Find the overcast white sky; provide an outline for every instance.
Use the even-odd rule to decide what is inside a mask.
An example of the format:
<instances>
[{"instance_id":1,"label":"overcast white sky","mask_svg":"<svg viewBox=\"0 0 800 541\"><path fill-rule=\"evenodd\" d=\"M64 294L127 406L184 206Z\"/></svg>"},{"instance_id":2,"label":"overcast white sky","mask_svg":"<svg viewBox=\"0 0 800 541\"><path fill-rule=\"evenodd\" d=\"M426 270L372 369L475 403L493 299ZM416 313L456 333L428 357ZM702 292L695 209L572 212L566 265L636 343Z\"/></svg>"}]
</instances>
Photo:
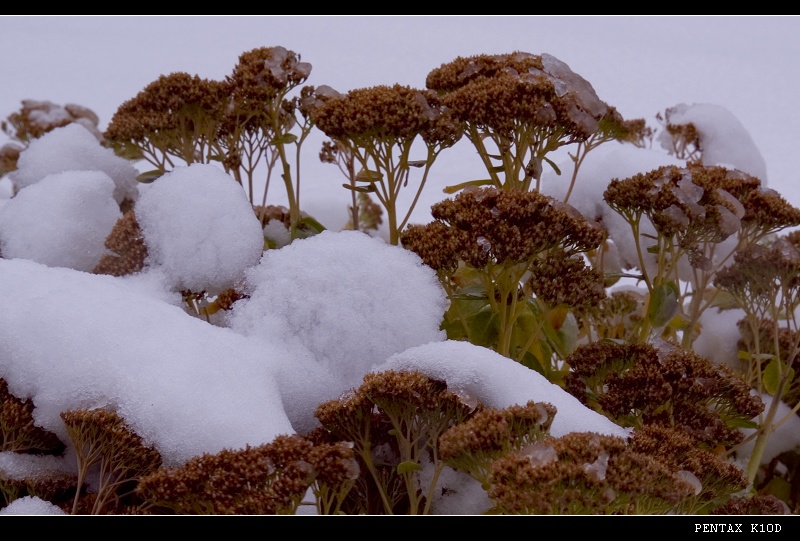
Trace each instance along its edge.
<instances>
[{"instance_id":1,"label":"overcast white sky","mask_svg":"<svg viewBox=\"0 0 800 541\"><path fill-rule=\"evenodd\" d=\"M301 54L314 67L307 84L327 84L341 91L381 84L402 84L423 88L429 71L460 56L509 53L518 50L535 54L548 53L561 59L593 85L599 97L617 108L627 118L644 118L655 126L655 114L680 103L711 103L725 107L745 125L766 160L769 185L800 206L800 191L792 192L797 182L796 159L800 110L797 105L798 59L800 55L800 18L791 16L252 16L0 16L0 74L0 118L18 110L21 99L49 100L59 104L76 103L92 108L100 117L101 127L105 127L118 106L160 75L178 71L221 80L232 71L240 53L259 47L280 45ZM308 174L318 167L339 184L338 169L317 163L318 141L307 146ZM447 175L448 167L433 170L439 175Z\"/></svg>"}]
</instances>

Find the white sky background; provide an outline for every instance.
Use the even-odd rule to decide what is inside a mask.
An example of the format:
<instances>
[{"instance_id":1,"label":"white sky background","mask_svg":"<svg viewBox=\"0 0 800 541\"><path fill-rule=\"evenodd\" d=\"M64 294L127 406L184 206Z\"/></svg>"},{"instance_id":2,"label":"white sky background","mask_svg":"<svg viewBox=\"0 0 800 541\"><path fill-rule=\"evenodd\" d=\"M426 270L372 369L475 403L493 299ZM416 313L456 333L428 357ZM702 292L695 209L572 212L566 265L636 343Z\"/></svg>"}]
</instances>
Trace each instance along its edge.
<instances>
[{"instance_id":1,"label":"white sky background","mask_svg":"<svg viewBox=\"0 0 800 541\"><path fill-rule=\"evenodd\" d=\"M301 54L314 67L307 84L332 86L341 92L374 85L399 83L423 89L428 72L460 56L509 53L518 50L534 54L549 53L560 59L592 84L600 98L618 109L625 118L642 118L656 128L655 114L680 103L711 103L728 109L748 131L767 162L768 183L795 205L800 205L795 159L800 112L796 99L800 47L800 18L793 16L201 16L151 17L131 16L1 16L0 21L0 74L0 119L19 109L22 99L50 100L57 104L76 103L95 110L104 129L119 105L163 74L181 71L211 79L222 79L231 72L241 53L259 47L280 45ZM304 146L301 205L325 223L312 203L314 191L331 189L342 198L340 215L345 220L346 191L339 187L343 179L336 166L320 164L317 155L323 135ZM470 153L444 152L433 168L431 183L441 186L462 181L470 175L473 152L464 141L459 147ZM442 194L436 186L425 188L429 195ZM278 198L281 187L276 184L270 193Z\"/></svg>"}]
</instances>

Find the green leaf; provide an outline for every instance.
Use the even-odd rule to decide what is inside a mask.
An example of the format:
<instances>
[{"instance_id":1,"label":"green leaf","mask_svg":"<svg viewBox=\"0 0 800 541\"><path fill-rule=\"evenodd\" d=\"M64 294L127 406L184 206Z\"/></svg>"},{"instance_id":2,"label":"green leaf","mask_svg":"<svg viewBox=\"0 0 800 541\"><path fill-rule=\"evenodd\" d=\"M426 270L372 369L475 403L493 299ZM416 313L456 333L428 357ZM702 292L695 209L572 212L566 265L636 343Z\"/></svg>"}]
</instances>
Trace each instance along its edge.
<instances>
[{"instance_id":1,"label":"green leaf","mask_svg":"<svg viewBox=\"0 0 800 541\"><path fill-rule=\"evenodd\" d=\"M286 133L281 136L277 136L271 140L271 144L275 145L284 144L289 144L297 142L297 136L291 133Z\"/></svg>"},{"instance_id":2,"label":"green leaf","mask_svg":"<svg viewBox=\"0 0 800 541\"><path fill-rule=\"evenodd\" d=\"M377 182L383 179L383 174L377 171L361 169L356 175L355 180L359 182L363 182L372 183Z\"/></svg>"},{"instance_id":3,"label":"green leaf","mask_svg":"<svg viewBox=\"0 0 800 541\"><path fill-rule=\"evenodd\" d=\"M310 216L306 216L300 220L291 236L292 240L312 237L320 233L325 230L325 227L323 226L316 220Z\"/></svg>"},{"instance_id":4,"label":"green leaf","mask_svg":"<svg viewBox=\"0 0 800 541\"><path fill-rule=\"evenodd\" d=\"M497 337L497 319L495 315L488 306L466 318L466 322L469 329L470 342L476 345L487 347L491 347L496 345Z\"/></svg>"},{"instance_id":5,"label":"green leaf","mask_svg":"<svg viewBox=\"0 0 800 541\"><path fill-rule=\"evenodd\" d=\"M656 245L652 245L646 248L646 251L649 253L654 254L658 254L659 250L659 248L657 244Z\"/></svg>"},{"instance_id":6,"label":"green leaf","mask_svg":"<svg viewBox=\"0 0 800 541\"><path fill-rule=\"evenodd\" d=\"M572 351L577 340L578 330L577 322L573 314L566 306L559 306L548 312L543 327L543 331L547 339L554 349L560 356L564 357Z\"/></svg>"},{"instance_id":7,"label":"green leaf","mask_svg":"<svg viewBox=\"0 0 800 541\"><path fill-rule=\"evenodd\" d=\"M272 238L267 236L264 236L264 240L263 251L265 251L271 249L276 249L278 246L277 242Z\"/></svg>"},{"instance_id":8,"label":"green leaf","mask_svg":"<svg viewBox=\"0 0 800 541\"><path fill-rule=\"evenodd\" d=\"M542 355L541 351L531 348L525 352L519 363L537 372L546 377L547 375L543 365L542 359L538 358ZM531 351L531 349L535 350Z\"/></svg>"},{"instance_id":9,"label":"green leaf","mask_svg":"<svg viewBox=\"0 0 800 541\"><path fill-rule=\"evenodd\" d=\"M117 156L133 161L144 159L144 152L139 146L129 143L114 144L114 151Z\"/></svg>"},{"instance_id":10,"label":"green leaf","mask_svg":"<svg viewBox=\"0 0 800 541\"><path fill-rule=\"evenodd\" d=\"M480 180L473 180L450 186L445 187L443 190L444 193L450 194L455 193L469 186L481 186L492 185L493 181L490 179L482 179Z\"/></svg>"},{"instance_id":11,"label":"green leaf","mask_svg":"<svg viewBox=\"0 0 800 541\"><path fill-rule=\"evenodd\" d=\"M397 473L401 475L408 473L422 470L422 466L416 462L410 461L404 461L397 465Z\"/></svg>"},{"instance_id":12,"label":"green leaf","mask_svg":"<svg viewBox=\"0 0 800 541\"><path fill-rule=\"evenodd\" d=\"M677 285L672 282L666 282L654 288L650 295L647 313L647 316L652 326L656 328L664 327L678 312L679 308L679 300L680 293Z\"/></svg>"},{"instance_id":13,"label":"green leaf","mask_svg":"<svg viewBox=\"0 0 800 541\"><path fill-rule=\"evenodd\" d=\"M721 290L715 290L716 295L713 300L711 306L719 308L721 310L735 309L740 307L738 301L729 292Z\"/></svg>"},{"instance_id":14,"label":"green leaf","mask_svg":"<svg viewBox=\"0 0 800 541\"><path fill-rule=\"evenodd\" d=\"M733 418L726 421L727 425L733 428L744 428L749 429L758 427L758 422L754 420L735 418Z\"/></svg>"},{"instance_id":15,"label":"green leaf","mask_svg":"<svg viewBox=\"0 0 800 541\"><path fill-rule=\"evenodd\" d=\"M364 193L373 193L377 191L377 190L374 184L369 185L364 187L359 186L355 186L343 183L342 186L347 189L355 192Z\"/></svg>"},{"instance_id":16,"label":"green leaf","mask_svg":"<svg viewBox=\"0 0 800 541\"><path fill-rule=\"evenodd\" d=\"M321 232L327 230L324 226L314 218L310 216L306 216L301 219L299 223L299 227L304 230L311 231L315 234L321 233Z\"/></svg>"},{"instance_id":17,"label":"green leaf","mask_svg":"<svg viewBox=\"0 0 800 541\"><path fill-rule=\"evenodd\" d=\"M553 169L556 173L556 174L560 176L561 175L561 171L557 164L550 159L546 157L541 158L548 163Z\"/></svg>"},{"instance_id":18,"label":"green leaf","mask_svg":"<svg viewBox=\"0 0 800 541\"><path fill-rule=\"evenodd\" d=\"M558 345L562 356L566 356L574 350L577 343L579 329L577 321L573 313L569 311L560 327L558 329L558 333L559 341Z\"/></svg>"},{"instance_id":19,"label":"green leaf","mask_svg":"<svg viewBox=\"0 0 800 541\"><path fill-rule=\"evenodd\" d=\"M763 380L764 387L769 394L774 396L777 391L780 380L781 364L778 359L773 359L764 370L762 378Z\"/></svg>"},{"instance_id":20,"label":"green leaf","mask_svg":"<svg viewBox=\"0 0 800 541\"><path fill-rule=\"evenodd\" d=\"M148 184L153 182L165 174L162 170L153 170L151 171L143 172L136 177L137 181L144 184Z\"/></svg>"},{"instance_id":21,"label":"green leaf","mask_svg":"<svg viewBox=\"0 0 800 541\"><path fill-rule=\"evenodd\" d=\"M484 287L479 284L471 284L462 288L456 293L451 296L451 300L488 300L488 296Z\"/></svg>"},{"instance_id":22,"label":"green leaf","mask_svg":"<svg viewBox=\"0 0 800 541\"><path fill-rule=\"evenodd\" d=\"M766 353L762 354L752 354L745 350L739 350L737 355L740 360L749 361L763 361L773 359L775 355Z\"/></svg>"},{"instance_id":23,"label":"green leaf","mask_svg":"<svg viewBox=\"0 0 800 541\"><path fill-rule=\"evenodd\" d=\"M758 493L772 495L786 502L791 502L793 499L793 488L791 482L785 479L776 476L769 481L764 488L760 489Z\"/></svg>"}]
</instances>

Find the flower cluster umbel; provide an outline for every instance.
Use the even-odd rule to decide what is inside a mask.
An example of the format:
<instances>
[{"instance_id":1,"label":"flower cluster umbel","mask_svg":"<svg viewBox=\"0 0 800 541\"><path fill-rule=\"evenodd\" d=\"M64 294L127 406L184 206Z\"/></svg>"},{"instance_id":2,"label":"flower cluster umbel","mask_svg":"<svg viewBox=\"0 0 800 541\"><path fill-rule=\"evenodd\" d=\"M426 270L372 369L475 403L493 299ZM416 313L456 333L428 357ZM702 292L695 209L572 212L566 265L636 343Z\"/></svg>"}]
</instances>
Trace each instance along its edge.
<instances>
[{"instance_id":1,"label":"flower cluster umbel","mask_svg":"<svg viewBox=\"0 0 800 541\"><path fill-rule=\"evenodd\" d=\"M695 439L699 448L714 449L720 446L729 448L741 442L744 436L739 427L763 411L764 405L760 398L750 393L750 388L738 374L725 365L716 365L708 359L681 348L665 346L663 350L646 343L619 343L611 341L600 341L578 347L567 359L570 369L565 388L583 403L608 417L622 426L637 427L652 425L676 428Z\"/></svg>"},{"instance_id":2,"label":"flower cluster umbel","mask_svg":"<svg viewBox=\"0 0 800 541\"><path fill-rule=\"evenodd\" d=\"M451 301L445 320L449 338L462 338L493 349L557 379L552 369L573 346L558 339L558 330L576 322L569 309L581 310L595 305L605 297L602 274L586 266L582 254L598 247L606 237L606 232L599 226L587 220L574 208L535 191L526 192L489 187L465 189L453 198L432 206L433 223L409 226L402 236L403 246L419 255L425 263L435 270Z\"/></svg>"},{"instance_id":3,"label":"flower cluster umbel","mask_svg":"<svg viewBox=\"0 0 800 541\"><path fill-rule=\"evenodd\" d=\"M439 439L450 427L464 421L476 408L448 388L444 382L435 380L415 371L388 371L366 374L361 386L348 395L319 405L315 414L324 429L332 438L351 442L364 474L354 492L358 499L353 503L352 512L388 514L429 514L437 479L445 465L440 455ZM434 464L434 472L429 486L422 486L419 473L427 462Z\"/></svg>"},{"instance_id":4,"label":"flower cluster umbel","mask_svg":"<svg viewBox=\"0 0 800 541\"><path fill-rule=\"evenodd\" d=\"M151 512L182 514L295 514L309 488L317 497L317 511L322 514L338 513L342 501L359 475L359 469L351 447L342 443L314 443L311 439L298 435L280 435L267 444L241 449L226 449L215 454L203 454L178 467L163 467L142 479L136 491L151 507Z\"/></svg>"}]
</instances>

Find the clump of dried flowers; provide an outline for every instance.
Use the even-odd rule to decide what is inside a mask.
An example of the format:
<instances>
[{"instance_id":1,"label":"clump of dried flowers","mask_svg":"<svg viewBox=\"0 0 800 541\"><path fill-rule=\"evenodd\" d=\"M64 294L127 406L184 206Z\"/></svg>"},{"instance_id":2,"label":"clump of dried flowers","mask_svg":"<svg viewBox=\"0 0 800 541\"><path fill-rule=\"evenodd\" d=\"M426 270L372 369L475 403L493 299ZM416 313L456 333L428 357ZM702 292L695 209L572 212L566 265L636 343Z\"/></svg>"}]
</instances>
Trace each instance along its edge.
<instances>
[{"instance_id":1,"label":"clump of dried flowers","mask_svg":"<svg viewBox=\"0 0 800 541\"><path fill-rule=\"evenodd\" d=\"M489 495L495 506L492 512L506 514L666 514L697 491L695 485L653 457L635 450L623 438L587 432L574 432L558 438L548 438L495 461L492 467L492 484Z\"/></svg>"},{"instance_id":2,"label":"clump of dried flowers","mask_svg":"<svg viewBox=\"0 0 800 541\"><path fill-rule=\"evenodd\" d=\"M549 430L557 411L555 407L547 403L537 403L532 401L523 406L517 405L502 409L483 408L466 421L450 428L440 437L439 442L441 458L450 467L467 473L481 483L482 487L488 491L492 483L491 478L492 463L497 459L521 450L549 435Z\"/></svg>"},{"instance_id":3,"label":"clump of dried flowers","mask_svg":"<svg viewBox=\"0 0 800 541\"><path fill-rule=\"evenodd\" d=\"M40 454L59 454L64 451L65 446L55 434L36 425L33 418L34 405L32 400L28 399L23 400L10 392L6 380L0 377L0 452L10 452Z\"/></svg>"},{"instance_id":4,"label":"clump of dried flowers","mask_svg":"<svg viewBox=\"0 0 800 541\"><path fill-rule=\"evenodd\" d=\"M213 155L219 151L217 144L217 129L224 111L224 98L230 93L224 83L206 79L183 72L174 72L168 75L162 75L148 85L134 97L123 103L114 114L104 135L117 154L133 159L144 159L156 169L151 175L157 177L171 170L177 165L197 163L208 163Z\"/></svg>"},{"instance_id":5,"label":"clump of dried flowers","mask_svg":"<svg viewBox=\"0 0 800 541\"><path fill-rule=\"evenodd\" d=\"M82 502L83 488L89 474L95 467L98 471L97 489L85 496L91 501L90 514L100 514L107 513L111 510L119 512L141 478L155 471L161 464L160 452L145 444L142 438L127 426L123 418L113 411L104 409L77 409L60 413L68 434L76 450L77 466L77 484L78 488L72 509L73 514L89 506L86 501Z\"/></svg>"},{"instance_id":6,"label":"clump of dried flowers","mask_svg":"<svg viewBox=\"0 0 800 541\"><path fill-rule=\"evenodd\" d=\"M604 194L605 202L626 220L631 228L638 256L640 277L649 291L648 311L640 330L640 340L647 341L653 330L661 331L665 338L680 339L682 346L689 348L699 333L698 322L703 312L715 303L719 291L712 287L716 273L728 264L733 253L785 228L800 225L800 210L793 207L777 194L762 187L760 180L740 171L689 163L686 167L666 166L621 180L613 178ZM645 231L650 224L655 230L654 238ZM735 243L725 243L732 238ZM652 256L652 265L647 259Z\"/></svg>"},{"instance_id":7,"label":"clump of dried flowers","mask_svg":"<svg viewBox=\"0 0 800 541\"><path fill-rule=\"evenodd\" d=\"M583 254L599 246L607 234L601 228L585 219L575 209L535 191L529 192L505 190L491 187L466 189L454 197L432 206L433 223L410 226L402 236L403 246L419 255L425 263L435 270L451 302L443 323L451 339L467 339L472 343L489 347L542 373L555 382L564 368L560 363L573 347L577 334L576 321L573 313L595 305L605 297L602 274L586 265Z\"/></svg>"},{"instance_id":8,"label":"clump of dried flowers","mask_svg":"<svg viewBox=\"0 0 800 541\"><path fill-rule=\"evenodd\" d=\"M730 448L742 442L744 435L739 429L750 424L752 419L763 411L764 405L760 398L750 393L750 387L739 375L725 365L718 365L687 350L666 345L661 349L649 344L602 341L580 346L566 359L571 371L565 379L565 389L586 405L607 416L621 426L638 427L653 425L678 429L693 438L699 447L707 449Z\"/></svg>"},{"instance_id":9,"label":"clump of dried flowers","mask_svg":"<svg viewBox=\"0 0 800 541\"><path fill-rule=\"evenodd\" d=\"M105 137L118 154L133 159L144 159L156 169L139 176L142 182L151 182L177 165L217 162L242 185L253 205L257 204L255 191L256 171L260 165L266 165L265 189L259 204L265 207L271 176L278 166L289 201L289 229L293 239L321 232L319 223L303 216L300 207L300 154L302 145L312 128L310 110L324 91L316 92L313 87L302 87L299 96L289 97L310 76L311 64L301 61L300 55L283 47L277 46L253 49L241 55L231 74L222 81L204 79L181 71L161 76L119 107L105 132Z\"/></svg>"},{"instance_id":10,"label":"clump of dried flowers","mask_svg":"<svg viewBox=\"0 0 800 541\"><path fill-rule=\"evenodd\" d=\"M144 508L150 512L183 514L295 514L310 488L316 497L317 511L321 514L331 514L339 512L342 501L352 487L359 470L351 446L339 443L314 443L311 439L298 435L281 435L268 444L236 450L226 449L215 454L207 454L191 459L181 467L163 467L143 478L137 488L137 493L146 503Z\"/></svg>"},{"instance_id":11,"label":"clump of dried flowers","mask_svg":"<svg viewBox=\"0 0 800 541\"><path fill-rule=\"evenodd\" d=\"M779 237L775 242L749 245L735 254L733 264L719 272L715 281L716 286L731 295L746 315L740 325L748 330L742 334L747 350L744 359L750 365L744 369L751 384L760 394L767 393L774 398L764 415L760 416L753 450L748 468L748 475L751 482L755 480L768 439L774 431L785 420L778 417L778 407L791 394L795 375L793 366L800 350L796 337L800 330L796 318L796 310L800 302L800 253L792 237ZM789 415L795 415L800 405L796 404Z\"/></svg>"},{"instance_id":12,"label":"clump of dried flowers","mask_svg":"<svg viewBox=\"0 0 800 541\"><path fill-rule=\"evenodd\" d=\"M446 384L414 371L388 371L365 374L362 385L347 396L320 404L315 414L324 429L335 439L351 442L365 474L356 490L360 498L358 512L390 514L429 514L433 499L433 492L445 463L440 452L440 437L451 427L464 421L475 409L458 395L448 389ZM421 486L420 472L427 463L432 464L434 471L429 486Z\"/></svg>"},{"instance_id":13,"label":"clump of dried flowers","mask_svg":"<svg viewBox=\"0 0 800 541\"><path fill-rule=\"evenodd\" d=\"M98 128L99 118L94 111L86 107L75 104L67 104L62 107L50 101L32 100L23 100L19 110L11 114L4 120L0 121L0 130L10 138L11 142L4 144L0 149L0 177L17 169L17 163L21 152L25 150L32 140L36 139L57 128L76 123L84 127L97 138L99 142L105 143L104 135Z\"/></svg>"},{"instance_id":14,"label":"clump of dried flowers","mask_svg":"<svg viewBox=\"0 0 800 541\"><path fill-rule=\"evenodd\" d=\"M459 57L431 71L426 78L426 87L439 94L442 103L465 128L464 136L475 146L490 178L469 181L450 188L451 192L470 186L493 186L501 189L527 191L540 188L544 162L548 163L560 173L555 163L546 156L564 145L578 144L578 151L573 155L574 169L568 194L572 191L579 167L588 151L609 140L638 141L646 134L642 121L626 123L615 109L599 99L590 83L574 72L563 62L549 54L535 55L515 50L512 54Z\"/></svg>"},{"instance_id":15,"label":"clump of dried flowers","mask_svg":"<svg viewBox=\"0 0 800 541\"><path fill-rule=\"evenodd\" d=\"M311 113L317 127L332 139L333 143L323 147L322 160L328 162L334 161L333 152L344 153L344 159L349 160L348 181L344 187L355 192L374 194L386 212L390 244L398 244L400 234L406 225L424 187L433 164L440 153L457 142L461 136L461 126L451 118L447 109L442 106L435 94L396 84L391 86L383 85L353 90L344 95L334 96L320 101ZM405 211L398 208L398 200L402 189L408 185L413 168L422 168L423 172L412 202ZM411 155L415 144L420 139L424 145L425 154L422 160L412 160ZM354 164L359 165L359 171L355 174Z\"/></svg>"}]
</instances>

